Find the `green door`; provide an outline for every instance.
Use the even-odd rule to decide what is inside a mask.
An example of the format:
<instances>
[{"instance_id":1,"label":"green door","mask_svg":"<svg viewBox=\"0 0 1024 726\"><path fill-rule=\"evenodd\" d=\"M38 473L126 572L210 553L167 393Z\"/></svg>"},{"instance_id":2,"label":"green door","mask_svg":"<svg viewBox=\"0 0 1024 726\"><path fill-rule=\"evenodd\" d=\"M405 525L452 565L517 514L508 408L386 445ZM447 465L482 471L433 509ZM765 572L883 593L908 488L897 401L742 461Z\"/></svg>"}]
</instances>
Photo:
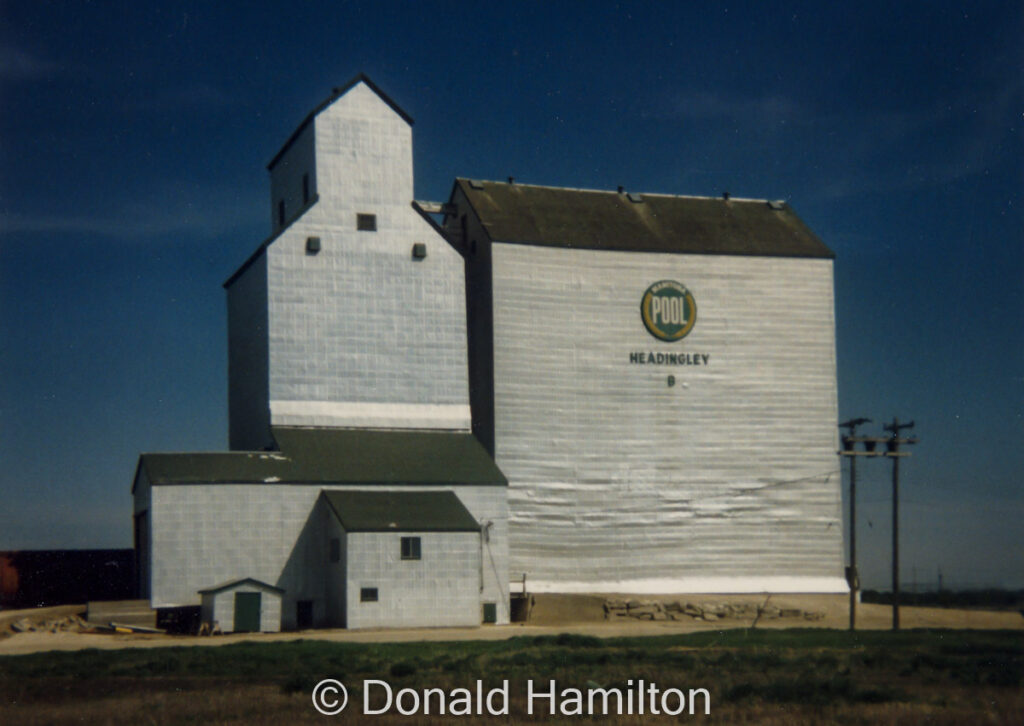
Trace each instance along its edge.
<instances>
[{"instance_id":1,"label":"green door","mask_svg":"<svg viewBox=\"0 0 1024 726\"><path fill-rule=\"evenodd\" d=\"M236 592L235 597L235 603L234 632L260 632L261 592Z\"/></svg>"}]
</instances>

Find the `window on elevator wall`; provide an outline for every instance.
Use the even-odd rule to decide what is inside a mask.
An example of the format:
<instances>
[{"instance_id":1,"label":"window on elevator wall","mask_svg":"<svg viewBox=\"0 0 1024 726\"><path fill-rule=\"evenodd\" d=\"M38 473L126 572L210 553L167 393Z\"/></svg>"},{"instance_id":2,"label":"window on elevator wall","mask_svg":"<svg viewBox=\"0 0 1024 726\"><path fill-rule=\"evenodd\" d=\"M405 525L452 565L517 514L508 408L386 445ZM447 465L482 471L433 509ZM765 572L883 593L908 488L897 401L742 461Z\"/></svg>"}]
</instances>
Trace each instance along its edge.
<instances>
[{"instance_id":1,"label":"window on elevator wall","mask_svg":"<svg viewBox=\"0 0 1024 726\"><path fill-rule=\"evenodd\" d=\"M421 560L421 537L401 537L401 559L406 560Z\"/></svg>"}]
</instances>

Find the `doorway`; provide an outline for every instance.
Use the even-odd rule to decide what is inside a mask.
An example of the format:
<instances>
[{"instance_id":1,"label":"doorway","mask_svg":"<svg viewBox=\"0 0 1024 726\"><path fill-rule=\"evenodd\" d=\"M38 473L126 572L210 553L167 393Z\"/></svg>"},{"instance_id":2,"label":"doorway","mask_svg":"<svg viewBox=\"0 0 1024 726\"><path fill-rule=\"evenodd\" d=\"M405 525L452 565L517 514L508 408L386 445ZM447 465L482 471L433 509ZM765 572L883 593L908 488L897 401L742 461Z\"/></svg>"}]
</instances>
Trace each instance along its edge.
<instances>
[{"instance_id":1,"label":"doorway","mask_svg":"<svg viewBox=\"0 0 1024 726\"><path fill-rule=\"evenodd\" d=\"M261 592L235 592L234 632L260 632Z\"/></svg>"}]
</instances>

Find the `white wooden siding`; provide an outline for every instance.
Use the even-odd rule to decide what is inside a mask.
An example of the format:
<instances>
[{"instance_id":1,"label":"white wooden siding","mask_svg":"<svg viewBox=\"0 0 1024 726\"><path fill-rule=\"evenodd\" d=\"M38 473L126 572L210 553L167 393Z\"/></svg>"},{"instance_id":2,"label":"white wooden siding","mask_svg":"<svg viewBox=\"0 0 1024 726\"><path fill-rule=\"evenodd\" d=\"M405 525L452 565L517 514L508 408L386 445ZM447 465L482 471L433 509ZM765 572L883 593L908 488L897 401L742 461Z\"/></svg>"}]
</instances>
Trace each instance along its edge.
<instances>
[{"instance_id":1,"label":"white wooden siding","mask_svg":"<svg viewBox=\"0 0 1024 726\"><path fill-rule=\"evenodd\" d=\"M831 260L588 251L495 243L493 249L496 462L510 480L510 566L513 577L525 571L534 590L675 591L843 590L840 483L837 460L837 405ZM651 337L640 319L640 300L649 285L663 279L675 279L691 289L698 309L696 326L685 339L670 344ZM630 364L630 353L707 354L708 362L697 366Z\"/></svg>"},{"instance_id":2,"label":"white wooden siding","mask_svg":"<svg viewBox=\"0 0 1024 726\"><path fill-rule=\"evenodd\" d=\"M296 220L268 247L269 369L270 418L274 425L307 426L356 426L467 430L470 426L463 260L410 206L413 196L411 127L371 90L360 83L317 116L314 123L318 202ZM376 214L377 232L357 231L356 214ZM321 251L316 255L305 252L308 236L321 237ZM414 260L411 249L415 243L426 243L428 257Z\"/></svg>"},{"instance_id":3,"label":"white wooden siding","mask_svg":"<svg viewBox=\"0 0 1024 726\"><path fill-rule=\"evenodd\" d=\"M211 484L155 486L150 489L152 545L151 597L153 607L170 607L200 604L199 590L242 577L252 577L285 590L282 607L284 629L295 628L295 601L314 600L314 625L335 624L343 611L337 601L338 593L328 594L325 573L330 570L327 548L329 536L328 519L314 511L321 489L362 489L357 485L297 485L264 483L260 484ZM418 486L388 486L389 491L453 490L478 522L493 522L489 544L485 548L483 601L504 603L498 608L499 622L508 622L507 542L508 526L506 488L498 486L424 487Z\"/></svg>"}]
</instances>

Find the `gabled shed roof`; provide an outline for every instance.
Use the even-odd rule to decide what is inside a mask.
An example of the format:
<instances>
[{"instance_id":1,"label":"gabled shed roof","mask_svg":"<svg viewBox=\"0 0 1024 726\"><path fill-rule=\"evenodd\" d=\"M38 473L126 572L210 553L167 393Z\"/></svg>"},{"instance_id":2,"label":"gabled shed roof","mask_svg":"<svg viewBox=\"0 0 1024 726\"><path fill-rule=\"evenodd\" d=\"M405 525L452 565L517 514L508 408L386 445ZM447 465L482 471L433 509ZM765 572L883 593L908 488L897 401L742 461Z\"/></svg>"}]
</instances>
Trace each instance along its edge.
<instances>
[{"instance_id":1,"label":"gabled shed roof","mask_svg":"<svg viewBox=\"0 0 1024 726\"><path fill-rule=\"evenodd\" d=\"M347 532L380 532L395 531L434 532L479 532L480 526L453 491L379 491L351 490L333 491L325 490L321 495L328 503L332 511Z\"/></svg>"},{"instance_id":2,"label":"gabled shed roof","mask_svg":"<svg viewBox=\"0 0 1024 726\"><path fill-rule=\"evenodd\" d=\"M785 203L731 198L691 197L573 189L464 179L458 178L452 195L461 190L492 241L583 249L737 255L831 258L835 256Z\"/></svg>"}]
</instances>

